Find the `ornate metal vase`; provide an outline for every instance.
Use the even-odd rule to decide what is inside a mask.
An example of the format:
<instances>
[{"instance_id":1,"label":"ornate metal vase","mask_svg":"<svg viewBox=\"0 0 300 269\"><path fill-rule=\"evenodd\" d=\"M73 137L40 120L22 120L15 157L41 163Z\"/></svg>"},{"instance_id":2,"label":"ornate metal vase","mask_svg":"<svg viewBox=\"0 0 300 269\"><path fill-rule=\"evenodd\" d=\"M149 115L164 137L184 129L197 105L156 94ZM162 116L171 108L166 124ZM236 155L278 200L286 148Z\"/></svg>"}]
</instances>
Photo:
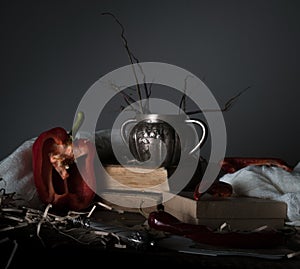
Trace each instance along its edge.
<instances>
[{"instance_id":1,"label":"ornate metal vase","mask_svg":"<svg viewBox=\"0 0 300 269\"><path fill-rule=\"evenodd\" d=\"M198 150L202 146L206 139L207 135L207 127L205 123L199 120L189 119L186 115L182 114L175 115L171 114L137 114L134 119L130 119L124 122L121 127L121 135L123 140L129 147L130 151L135 159L147 167L165 167L167 168L178 164L179 161L183 154L192 154ZM194 124L199 126L201 130L200 137L193 125Z\"/></svg>"}]
</instances>

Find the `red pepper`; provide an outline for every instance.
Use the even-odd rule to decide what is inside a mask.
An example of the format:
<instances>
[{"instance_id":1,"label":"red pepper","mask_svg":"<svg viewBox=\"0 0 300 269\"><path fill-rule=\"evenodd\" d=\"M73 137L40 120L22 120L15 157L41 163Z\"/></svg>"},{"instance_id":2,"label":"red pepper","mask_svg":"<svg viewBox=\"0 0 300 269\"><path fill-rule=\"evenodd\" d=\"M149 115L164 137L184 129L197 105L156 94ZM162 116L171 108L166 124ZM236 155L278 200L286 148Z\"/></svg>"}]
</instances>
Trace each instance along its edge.
<instances>
[{"instance_id":1,"label":"red pepper","mask_svg":"<svg viewBox=\"0 0 300 269\"><path fill-rule=\"evenodd\" d=\"M217 232L204 225L191 224L182 222L171 214L165 211L154 211L149 214L148 219L148 223L150 227L160 231L162 231L181 236L189 238L199 243L222 247L235 248L247 248L251 249L262 248L272 248L284 245L286 241L284 234L274 230L269 230L250 232Z\"/></svg>"},{"instance_id":2,"label":"red pepper","mask_svg":"<svg viewBox=\"0 0 300 269\"><path fill-rule=\"evenodd\" d=\"M204 193L199 192L199 187L201 183L202 182L198 183L194 191L194 198L195 200L199 200L201 196L202 196L206 193L207 193L215 197L228 197L232 196L233 192L233 190L232 186L228 183L216 180L212 185L211 185L207 191L203 192Z\"/></svg>"},{"instance_id":3,"label":"red pepper","mask_svg":"<svg viewBox=\"0 0 300 269\"><path fill-rule=\"evenodd\" d=\"M250 165L259 165L276 166L281 168L289 172L290 172L294 169L290 166L284 161L278 158L267 158L259 157L261 158L253 157L227 157L222 160L221 165L222 170L226 173L233 173L237 171L238 170Z\"/></svg>"},{"instance_id":4,"label":"red pepper","mask_svg":"<svg viewBox=\"0 0 300 269\"><path fill-rule=\"evenodd\" d=\"M92 201L95 195L93 190L96 182L93 163L96 151L94 146L89 140L79 139L72 141L71 136L66 130L60 127L56 127L40 134L34 143L32 148L33 162L33 172L35 185L41 201L46 204L51 204L54 210L63 211L73 210L78 211L87 208ZM78 170L79 164L82 169Z\"/></svg>"}]
</instances>

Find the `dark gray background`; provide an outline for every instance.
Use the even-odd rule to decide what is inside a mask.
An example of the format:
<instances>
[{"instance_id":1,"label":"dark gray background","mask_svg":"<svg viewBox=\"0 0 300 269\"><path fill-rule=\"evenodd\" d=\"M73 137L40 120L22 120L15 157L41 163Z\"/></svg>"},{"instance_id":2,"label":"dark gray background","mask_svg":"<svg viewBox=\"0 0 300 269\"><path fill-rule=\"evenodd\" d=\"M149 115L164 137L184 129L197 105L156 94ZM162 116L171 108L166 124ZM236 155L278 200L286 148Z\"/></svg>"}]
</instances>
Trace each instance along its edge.
<instances>
[{"instance_id":1,"label":"dark gray background","mask_svg":"<svg viewBox=\"0 0 300 269\"><path fill-rule=\"evenodd\" d=\"M33 137L50 128L59 126L70 129L74 118L74 114L81 99L92 84L108 72L128 64L129 60L120 37L120 28L111 17L101 15L102 12L112 12L123 23L130 48L140 62L163 62L179 66L202 78L222 107L233 96L246 87L252 87L242 95L230 110L224 113L228 137L227 156L279 157L294 166L300 159L299 114L299 93L300 77L299 66L300 2L288 0L222 1L211 0L199 1L13 1L4 0L0 3L1 65L1 89L0 110L1 114L0 151L0 159L4 158L14 150L24 141ZM119 113L116 106L102 119L107 121L113 113Z\"/></svg>"}]
</instances>

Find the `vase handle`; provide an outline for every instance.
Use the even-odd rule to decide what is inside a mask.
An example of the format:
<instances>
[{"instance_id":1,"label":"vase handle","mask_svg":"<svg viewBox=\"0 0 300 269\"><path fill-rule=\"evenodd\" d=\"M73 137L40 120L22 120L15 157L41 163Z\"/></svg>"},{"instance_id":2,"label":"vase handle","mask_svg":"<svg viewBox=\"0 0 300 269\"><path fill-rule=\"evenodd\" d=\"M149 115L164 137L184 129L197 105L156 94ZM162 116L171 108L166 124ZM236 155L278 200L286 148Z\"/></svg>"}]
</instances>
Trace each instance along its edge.
<instances>
[{"instance_id":1,"label":"vase handle","mask_svg":"<svg viewBox=\"0 0 300 269\"><path fill-rule=\"evenodd\" d=\"M126 145L129 145L128 141L128 137L126 135L126 128L129 124L137 122L137 120L135 119L129 119L125 121L121 126L121 137L123 141Z\"/></svg>"},{"instance_id":2,"label":"vase handle","mask_svg":"<svg viewBox=\"0 0 300 269\"><path fill-rule=\"evenodd\" d=\"M188 119L184 121L189 124L190 123L195 124L201 127L202 131L202 134L201 138L198 143L189 153L190 154L192 154L202 146L205 141L207 137L208 130L207 125L203 122L199 120L192 119Z\"/></svg>"}]
</instances>

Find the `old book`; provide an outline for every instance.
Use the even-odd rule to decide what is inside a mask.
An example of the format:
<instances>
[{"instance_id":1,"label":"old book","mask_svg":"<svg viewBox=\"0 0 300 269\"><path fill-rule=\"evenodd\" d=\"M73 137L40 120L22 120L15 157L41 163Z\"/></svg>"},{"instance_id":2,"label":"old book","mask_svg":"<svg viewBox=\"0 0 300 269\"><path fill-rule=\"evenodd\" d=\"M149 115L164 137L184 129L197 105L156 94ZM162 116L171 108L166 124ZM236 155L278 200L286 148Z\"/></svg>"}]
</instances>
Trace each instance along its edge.
<instances>
[{"instance_id":1,"label":"old book","mask_svg":"<svg viewBox=\"0 0 300 269\"><path fill-rule=\"evenodd\" d=\"M200 200L196 201L193 197L193 192L182 192L163 203L165 210L172 214L180 220L188 223L201 224L212 227L213 229L221 227L221 225L226 224L233 230L252 230L264 226L272 228L282 228L285 222L287 211L287 205L283 202L266 199L247 197L234 197L218 198L208 195L204 195Z\"/></svg>"},{"instance_id":2,"label":"old book","mask_svg":"<svg viewBox=\"0 0 300 269\"><path fill-rule=\"evenodd\" d=\"M105 170L107 174L103 175L103 181L101 182L101 186L103 190L109 189L110 190L129 190L155 192L164 192L169 191L168 175L167 171L164 167L160 167L155 169L146 168L135 166L109 165L105 166Z\"/></svg>"},{"instance_id":3,"label":"old book","mask_svg":"<svg viewBox=\"0 0 300 269\"><path fill-rule=\"evenodd\" d=\"M105 204L109 206L113 209L119 211L144 213L144 215L148 215L150 212L155 211L162 205L163 197L163 193L153 192L149 192L129 190L106 190L99 193L101 201Z\"/></svg>"},{"instance_id":4,"label":"old book","mask_svg":"<svg viewBox=\"0 0 300 269\"><path fill-rule=\"evenodd\" d=\"M162 167L154 169L133 166L111 165L107 165L105 168L106 174L104 174L101 181L98 185L98 194L105 203L116 209L121 210L134 212L139 211L149 212L156 209L162 202L164 193L169 192L168 174L166 169Z\"/></svg>"}]
</instances>

